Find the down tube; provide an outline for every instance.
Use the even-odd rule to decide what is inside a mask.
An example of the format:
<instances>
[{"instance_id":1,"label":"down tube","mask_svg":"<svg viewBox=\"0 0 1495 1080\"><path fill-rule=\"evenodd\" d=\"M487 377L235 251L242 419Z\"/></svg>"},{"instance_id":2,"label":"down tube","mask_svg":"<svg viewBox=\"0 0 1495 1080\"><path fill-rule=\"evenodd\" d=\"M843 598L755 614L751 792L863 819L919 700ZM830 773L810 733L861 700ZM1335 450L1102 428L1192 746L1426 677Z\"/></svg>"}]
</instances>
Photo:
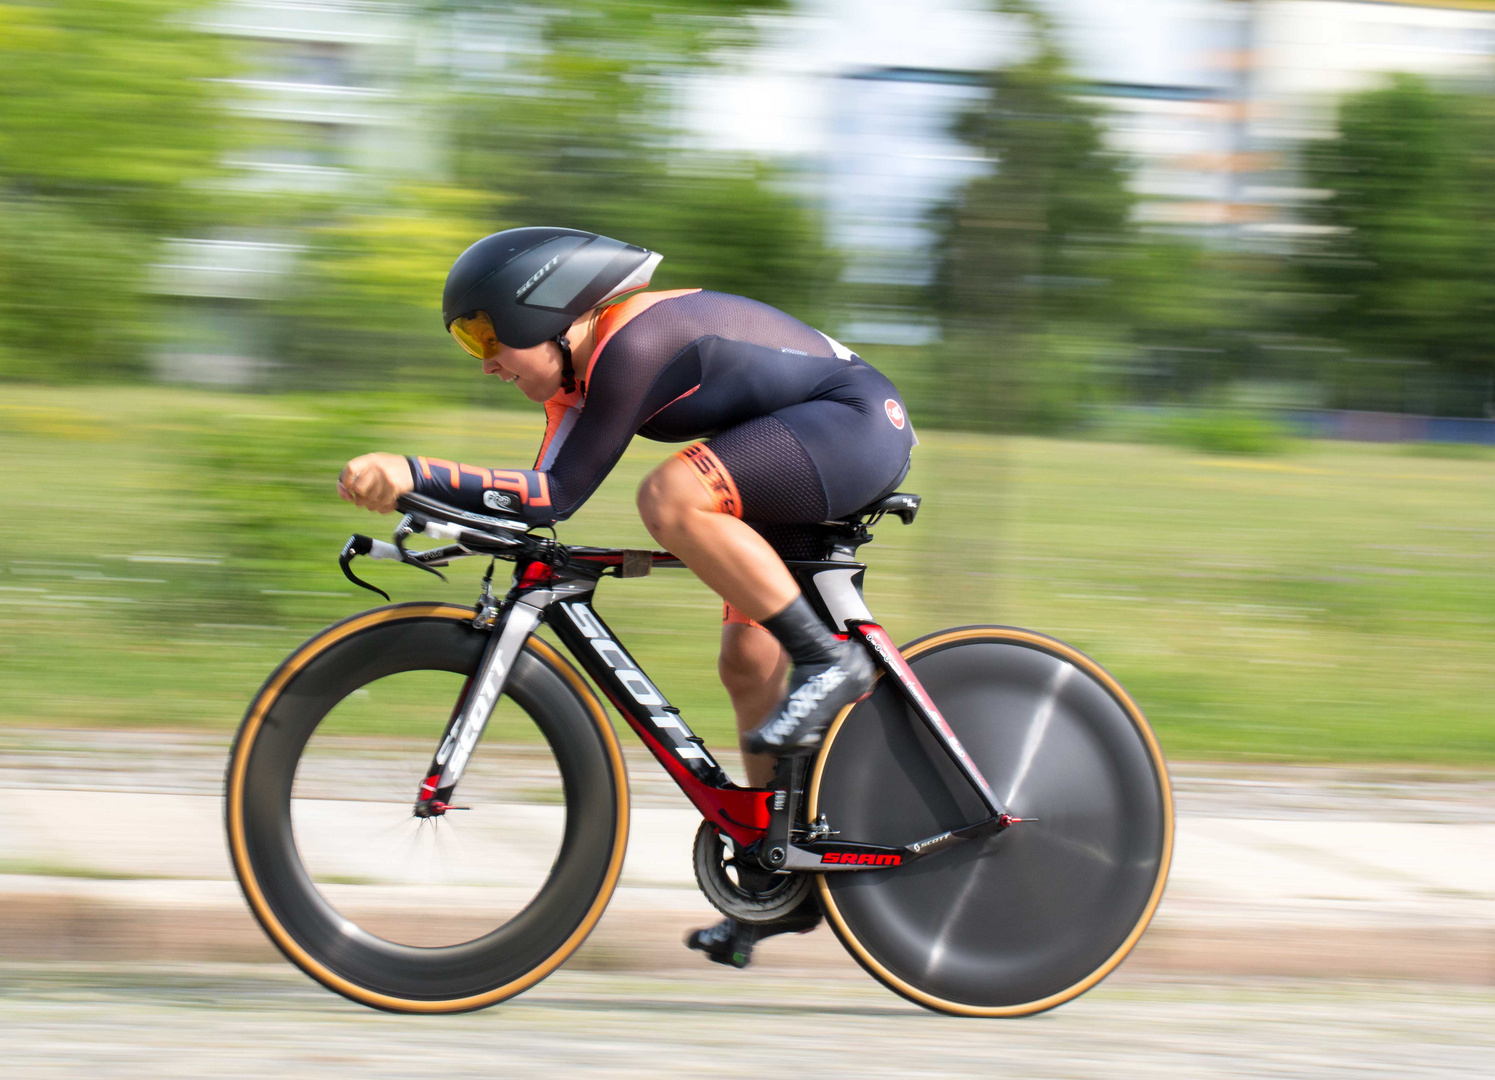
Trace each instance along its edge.
<instances>
[{"instance_id":1,"label":"down tube","mask_svg":"<svg viewBox=\"0 0 1495 1080\"><path fill-rule=\"evenodd\" d=\"M738 788L619 641L589 602L565 600L548 607L545 619L587 672L602 689L645 744L703 816L744 845L759 839L769 823L766 790Z\"/></svg>"}]
</instances>

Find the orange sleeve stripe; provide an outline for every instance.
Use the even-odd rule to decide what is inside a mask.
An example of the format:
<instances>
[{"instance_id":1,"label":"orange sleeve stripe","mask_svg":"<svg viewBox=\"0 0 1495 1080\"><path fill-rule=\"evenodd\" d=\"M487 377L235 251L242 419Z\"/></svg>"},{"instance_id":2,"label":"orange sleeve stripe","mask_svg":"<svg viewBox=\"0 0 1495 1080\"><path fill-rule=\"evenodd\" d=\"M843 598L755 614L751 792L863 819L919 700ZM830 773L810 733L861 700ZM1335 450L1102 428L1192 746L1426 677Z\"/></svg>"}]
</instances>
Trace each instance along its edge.
<instances>
[{"instance_id":1,"label":"orange sleeve stripe","mask_svg":"<svg viewBox=\"0 0 1495 1080\"><path fill-rule=\"evenodd\" d=\"M460 463L457 467L460 473L465 473L477 477L485 489L493 487L493 475L491 471L482 467L475 467ZM454 478L454 486L459 486L459 479Z\"/></svg>"},{"instance_id":2,"label":"orange sleeve stripe","mask_svg":"<svg viewBox=\"0 0 1495 1080\"><path fill-rule=\"evenodd\" d=\"M742 518L742 505L737 487L730 474L718 457L704 444L698 443L678 452L675 456L683 461L692 471L712 499L715 511L738 518Z\"/></svg>"},{"instance_id":3,"label":"orange sleeve stripe","mask_svg":"<svg viewBox=\"0 0 1495 1080\"><path fill-rule=\"evenodd\" d=\"M527 486L521 473L507 470L492 470L492 486L498 490L514 492L523 501L527 493Z\"/></svg>"},{"instance_id":4,"label":"orange sleeve stripe","mask_svg":"<svg viewBox=\"0 0 1495 1080\"><path fill-rule=\"evenodd\" d=\"M460 489L460 473L461 467L457 463L444 459L420 457L418 459L424 479L435 481L431 471L432 467L439 467L448 470L450 485L455 489Z\"/></svg>"},{"instance_id":5,"label":"orange sleeve stripe","mask_svg":"<svg viewBox=\"0 0 1495 1080\"><path fill-rule=\"evenodd\" d=\"M525 473L506 470L492 470L448 461L444 459L416 457L423 478L436 483L441 482L432 476L432 466L448 470L451 488L460 490L462 475L477 477L483 489L497 489L514 493L521 503L528 506L547 507L551 505L547 476L543 473L533 473L535 491L532 492Z\"/></svg>"}]
</instances>

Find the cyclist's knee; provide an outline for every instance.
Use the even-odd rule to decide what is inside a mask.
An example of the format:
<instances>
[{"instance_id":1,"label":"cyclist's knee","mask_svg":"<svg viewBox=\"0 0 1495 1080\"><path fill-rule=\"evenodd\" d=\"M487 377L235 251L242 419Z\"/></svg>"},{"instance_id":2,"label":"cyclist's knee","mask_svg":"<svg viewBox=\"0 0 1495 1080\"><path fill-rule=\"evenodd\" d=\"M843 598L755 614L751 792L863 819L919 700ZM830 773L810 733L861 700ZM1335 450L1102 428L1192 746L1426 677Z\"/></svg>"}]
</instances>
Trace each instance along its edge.
<instances>
[{"instance_id":1,"label":"cyclist's knee","mask_svg":"<svg viewBox=\"0 0 1495 1080\"><path fill-rule=\"evenodd\" d=\"M672 458L652 470L640 484L636 498L636 505L646 529L657 539L677 531L693 511L699 510L704 499L704 490L683 464Z\"/></svg>"}]
</instances>

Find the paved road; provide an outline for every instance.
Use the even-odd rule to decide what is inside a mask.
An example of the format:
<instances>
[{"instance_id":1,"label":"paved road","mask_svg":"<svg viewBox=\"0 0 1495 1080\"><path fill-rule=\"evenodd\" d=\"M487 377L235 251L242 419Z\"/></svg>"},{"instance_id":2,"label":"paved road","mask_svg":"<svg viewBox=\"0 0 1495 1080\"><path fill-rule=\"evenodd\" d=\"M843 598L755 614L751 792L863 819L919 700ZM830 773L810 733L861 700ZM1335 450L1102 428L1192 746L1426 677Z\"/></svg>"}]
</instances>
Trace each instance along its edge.
<instances>
[{"instance_id":1,"label":"paved road","mask_svg":"<svg viewBox=\"0 0 1495 1080\"><path fill-rule=\"evenodd\" d=\"M560 972L524 996L492 1010L455 1017L421 1018L374 1013L341 1001L293 973L265 965L115 966L0 966L0 1054L8 1079L85 1080L267 1077L326 1078L493 1077L760 1077L788 1070L807 1077L1072 1078L1118 1080L1244 1078L1485 1080L1495 1074L1495 990L1418 984L1117 976L1083 998L1042 1016L1016 1021L971 1021L939 1017L903 1003L856 973L702 971L698 974Z\"/></svg>"},{"instance_id":2,"label":"paved road","mask_svg":"<svg viewBox=\"0 0 1495 1080\"><path fill-rule=\"evenodd\" d=\"M477 1014L432 1018L380 1015L342 1001L278 961L246 915L223 856L219 787L224 746L218 737L0 730L0 879L0 1057L9 1078L365 1078L761 1076L790 1068L804 1076L1140 1079L1495 1077L1495 826L1490 824L1495 774L1189 765L1178 767L1180 828L1173 882L1153 928L1128 963L1096 990L1051 1013L1021 1021L968 1021L935 1016L899 1000L857 968L827 931L765 943L749 972L714 969L678 945L682 929L712 918L691 881L687 850L695 822L648 762L632 761L636 815L625 881L592 941L564 969L519 999ZM357 800L387 771L408 787L408 749L363 742L329 758L314 776L326 799ZM537 800L524 813L555 814L543 769L520 750L502 756L495 784ZM347 885L378 875L353 865ZM272 963L223 963L257 955Z\"/></svg>"},{"instance_id":3,"label":"paved road","mask_svg":"<svg viewBox=\"0 0 1495 1080\"><path fill-rule=\"evenodd\" d=\"M1415 978L1495 985L1495 773L1187 765L1177 766L1179 824L1169 889L1151 929L1128 966L1168 974ZM0 960L223 961L274 959L229 874L221 818L222 737L154 733L23 730L0 731ZM508 746L477 761L463 782L477 808L442 829L410 831L411 760L424 761L429 748L387 740L340 740L302 763L315 797L297 802L297 840L332 901L360 919L392 920L382 933L416 944L441 944L527 899L550 865L562 821L553 771L535 748ZM641 971L693 961L678 945L681 930L715 918L695 885L689 850L699 820L652 761L630 759L635 810L622 886L580 960L596 967L626 958ZM804 965L845 957L828 934L803 939ZM427 884L442 881L444 914L462 925L435 925Z\"/></svg>"}]
</instances>

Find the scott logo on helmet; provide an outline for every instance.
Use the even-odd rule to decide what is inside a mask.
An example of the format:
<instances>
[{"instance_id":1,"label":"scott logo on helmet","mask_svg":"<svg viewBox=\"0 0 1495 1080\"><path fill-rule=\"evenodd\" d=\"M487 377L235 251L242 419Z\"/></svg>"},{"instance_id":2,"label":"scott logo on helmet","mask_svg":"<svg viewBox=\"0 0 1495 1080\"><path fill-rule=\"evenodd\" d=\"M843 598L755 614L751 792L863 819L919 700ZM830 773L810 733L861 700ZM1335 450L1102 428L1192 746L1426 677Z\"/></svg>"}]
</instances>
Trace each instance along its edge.
<instances>
[{"instance_id":1,"label":"scott logo on helmet","mask_svg":"<svg viewBox=\"0 0 1495 1080\"><path fill-rule=\"evenodd\" d=\"M552 269L560 262L560 255L552 258L531 276L515 293L515 298L520 299L525 295Z\"/></svg>"}]
</instances>

